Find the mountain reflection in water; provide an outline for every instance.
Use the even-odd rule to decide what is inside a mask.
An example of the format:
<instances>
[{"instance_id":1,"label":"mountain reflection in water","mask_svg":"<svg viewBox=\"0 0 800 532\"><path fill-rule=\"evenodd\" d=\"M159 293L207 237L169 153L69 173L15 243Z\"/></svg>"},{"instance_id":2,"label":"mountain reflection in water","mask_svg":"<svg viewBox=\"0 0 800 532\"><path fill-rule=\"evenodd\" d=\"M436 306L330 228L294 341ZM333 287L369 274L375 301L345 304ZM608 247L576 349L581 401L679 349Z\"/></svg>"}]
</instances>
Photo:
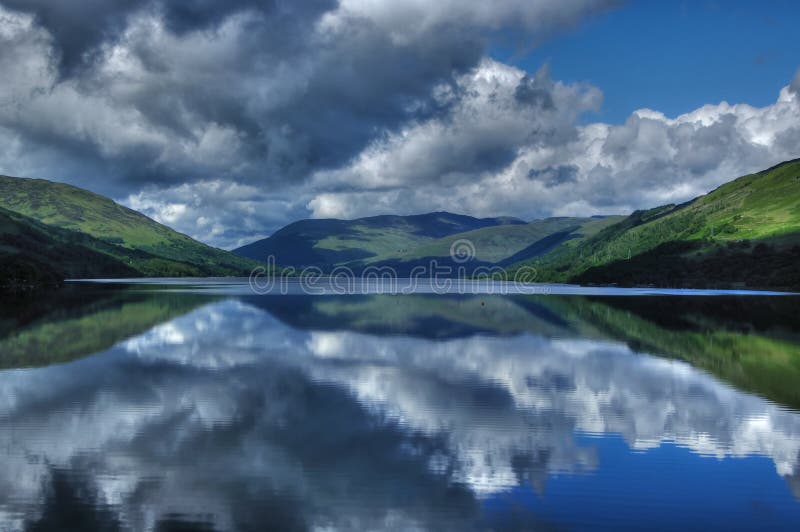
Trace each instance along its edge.
<instances>
[{"instance_id":1,"label":"mountain reflection in water","mask_svg":"<svg viewBox=\"0 0 800 532\"><path fill-rule=\"evenodd\" d=\"M197 294L128 292L115 287L55 315L38 315L3 331L0 342L19 367L0 372L0 530L89 528L155 530L173 527L223 530L388 529L465 530L472 529L725 527L796 528L800 523L800 416L796 411L800 356L794 298L613 299L545 296L401 296L200 298ZM74 359L59 357L57 343L43 341L54 327L79 327L63 342L76 342L104 321L111 330L112 346L62 346ZM159 324L143 319L136 330L124 313L141 313L145 307ZM49 354L58 365L22 368L26 356L43 366Z\"/></svg>"}]
</instances>

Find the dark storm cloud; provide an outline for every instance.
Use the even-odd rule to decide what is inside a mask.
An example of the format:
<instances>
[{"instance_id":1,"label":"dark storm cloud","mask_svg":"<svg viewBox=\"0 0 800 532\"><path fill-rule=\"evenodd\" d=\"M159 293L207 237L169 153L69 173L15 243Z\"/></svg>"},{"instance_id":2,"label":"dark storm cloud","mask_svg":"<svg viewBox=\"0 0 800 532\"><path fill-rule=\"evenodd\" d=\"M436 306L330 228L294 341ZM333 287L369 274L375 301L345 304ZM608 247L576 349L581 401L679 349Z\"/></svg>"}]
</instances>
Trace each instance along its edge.
<instances>
[{"instance_id":1,"label":"dark storm cloud","mask_svg":"<svg viewBox=\"0 0 800 532\"><path fill-rule=\"evenodd\" d=\"M536 76L525 75L519 82L514 93L515 100L521 104L540 107L543 109L554 109L554 102L552 96L552 83L550 82L548 69L542 69Z\"/></svg>"},{"instance_id":2,"label":"dark storm cloud","mask_svg":"<svg viewBox=\"0 0 800 532\"><path fill-rule=\"evenodd\" d=\"M40 0L31 3L11 0L2 4L35 15L35 21L52 35L52 48L36 50L49 54L59 70L58 78L44 81L31 98L47 93L58 99L60 87L68 87L84 100L99 100L113 111L130 111L144 118L147 129L172 137L162 142L134 143L108 156L97 146L104 141L95 135L64 134L44 119L14 124L15 130L32 143L43 143L59 151L73 153L79 160L101 166L106 171L113 170L118 180L135 182L178 181L207 174L209 170L164 159L165 143L175 140L197 144L205 124L227 125L242 141L239 156L253 174L267 163L282 171L307 171L316 158L324 158L322 144L331 139L320 134L325 120L316 132L305 125L319 122L302 114L337 104L332 100L344 87L322 87L319 95L297 92L284 108L265 110L252 107L260 81L281 76L274 70L282 64L301 63L316 45L308 37L320 15L337 5L333 2L280 3L249 0L222 3L202 0L174 2L92 2L79 4ZM135 72L116 72L113 77L103 74L108 62L108 46L119 46L140 69ZM133 15L150 16L165 27L161 40L143 30L131 31ZM214 33L233 15L248 11L231 31L236 33L226 42ZM196 30L208 30L194 37L200 49L171 50L169 45ZM218 43L229 48L219 63L204 60L198 55L213 50ZM296 154L282 151L274 137L287 137L284 142L297 148ZM312 90L317 86L314 80L307 80ZM343 147L340 141L335 147L340 154ZM23 52L16 59L26 61ZM340 130L337 139L346 138Z\"/></svg>"},{"instance_id":3,"label":"dark storm cloud","mask_svg":"<svg viewBox=\"0 0 800 532\"><path fill-rule=\"evenodd\" d=\"M579 168L574 165L562 165L560 166L551 166L541 169L531 169L528 173L528 178L532 180L537 180L542 182L548 187L558 186L576 181L579 173Z\"/></svg>"},{"instance_id":4,"label":"dark storm cloud","mask_svg":"<svg viewBox=\"0 0 800 532\"><path fill-rule=\"evenodd\" d=\"M29 105L24 114L0 115L0 124L11 128L25 145L42 144L62 153L72 153L85 168L98 167L96 188L108 192L145 183L176 183L219 176L264 182L297 181L318 169L342 165L360 151L370 140L410 119L425 119L440 113L444 104L433 99L431 89L476 66L485 46L481 34L446 25L411 39L398 39L385 28L357 13L338 13L336 23L322 28L321 17L339 6L330 0L299 3L246 0L225 3L197 0L190 2L94 2L66 7L65 2L38 0L32 3L9 0L0 4L34 16L35 26L53 36L28 49L12 46L5 51L21 64L34 54L47 57L57 74L38 80L34 87L13 96L20 106ZM201 146L229 153L236 167L199 160L194 154ZM60 123L50 109L36 109L46 98L65 112L73 99L86 104ZM114 131L87 131L87 122L109 122L101 112L120 122ZM122 135L122 128L140 133L139 137L123 139L114 149L103 149ZM214 128L225 133L222 139L208 134Z\"/></svg>"},{"instance_id":5,"label":"dark storm cloud","mask_svg":"<svg viewBox=\"0 0 800 532\"><path fill-rule=\"evenodd\" d=\"M78 2L51 0L3 0L2 4L9 8L34 15L38 23L52 34L57 44L58 59L65 73L73 71L91 55L97 45L108 39L115 37L124 29L129 12L143 5L141 1L133 0L85 0Z\"/></svg>"},{"instance_id":6,"label":"dark storm cloud","mask_svg":"<svg viewBox=\"0 0 800 532\"><path fill-rule=\"evenodd\" d=\"M252 10L264 13L274 13L294 4L277 0L114 0L82 0L78 2L59 0L3 0L2 4L12 9L35 15L38 23L53 35L56 42L60 65L65 75L74 74L76 69L92 61L100 44L117 39L124 30L131 14L144 10L154 10L160 13L169 29L178 34L196 30L212 28L231 14L245 10ZM312 0L296 4L302 6L302 10L311 14L333 9L336 5L336 0Z\"/></svg>"}]
</instances>

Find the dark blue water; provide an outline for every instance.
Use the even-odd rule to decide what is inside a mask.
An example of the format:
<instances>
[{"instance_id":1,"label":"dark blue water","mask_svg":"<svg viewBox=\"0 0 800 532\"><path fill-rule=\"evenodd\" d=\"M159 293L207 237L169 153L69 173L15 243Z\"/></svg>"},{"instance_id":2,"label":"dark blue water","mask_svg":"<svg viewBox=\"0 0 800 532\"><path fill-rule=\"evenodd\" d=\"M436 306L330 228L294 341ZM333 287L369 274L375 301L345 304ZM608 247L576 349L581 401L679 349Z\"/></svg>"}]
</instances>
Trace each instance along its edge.
<instances>
[{"instance_id":1,"label":"dark blue water","mask_svg":"<svg viewBox=\"0 0 800 532\"><path fill-rule=\"evenodd\" d=\"M800 333L797 299L789 297L621 297L450 295L253 296L242 290L181 291L119 286L75 286L47 301L7 301L0 323L0 530L486 530L593 529L800 530Z\"/></svg>"}]
</instances>

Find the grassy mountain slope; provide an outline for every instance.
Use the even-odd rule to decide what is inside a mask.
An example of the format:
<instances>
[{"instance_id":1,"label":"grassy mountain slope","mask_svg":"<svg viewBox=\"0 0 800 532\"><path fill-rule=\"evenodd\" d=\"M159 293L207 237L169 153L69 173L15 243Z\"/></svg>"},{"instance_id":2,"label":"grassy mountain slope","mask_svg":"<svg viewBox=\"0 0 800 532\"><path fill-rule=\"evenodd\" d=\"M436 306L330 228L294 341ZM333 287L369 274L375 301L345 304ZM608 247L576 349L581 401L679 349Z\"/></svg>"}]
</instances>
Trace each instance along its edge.
<instances>
[{"instance_id":1,"label":"grassy mountain slope","mask_svg":"<svg viewBox=\"0 0 800 532\"><path fill-rule=\"evenodd\" d=\"M726 184L706 195L681 205L668 205L645 211L638 211L580 243L553 252L535 262L544 280L633 284L701 285L716 282L754 286L797 286L798 280L791 273L795 253L794 246L800 244L800 160L794 160L755 174L747 175ZM514 266L535 263L528 260ZM764 269L771 275L764 277ZM752 277L761 272L757 279Z\"/></svg>"},{"instance_id":2,"label":"grassy mountain slope","mask_svg":"<svg viewBox=\"0 0 800 532\"><path fill-rule=\"evenodd\" d=\"M113 247L85 235L56 228L51 228L16 213L0 209L0 283L6 288L23 288L33 286L58 284L65 277L116 276L138 275L138 272L127 263L98 250Z\"/></svg>"},{"instance_id":3,"label":"grassy mountain slope","mask_svg":"<svg viewBox=\"0 0 800 532\"><path fill-rule=\"evenodd\" d=\"M617 217L570 218L565 217L537 220L529 223L513 218L488 218L482 219L442 212L410 216L380 216L350 220L303 220L286 226L270 237L238 249L234 253L263 260L272 255L280 266L316 266L328 271L338 266L346 266L357 269L372 266L391 266L404 275L417 264L428 265L430 260L437 259L441 265L448 265L451 247L456 240L465 239L472 243L476 257L465 266L475 267L505 264L509 260L517 261L546 253L573 240L581 241L623 218Z\"/></svg>"},{"instance_id":4,"label":"grassy mountain slope","mask_svg":"<svg viewBox=\"0 0 800 532\"><path fill-rule=\"evenodd\" d=\"M165 276L203 275L203 270L191 264L162 258L140 250L124 248L79 232L46 225L28 217L0 208L0 286L6 289L25 289L57 284L65 278Z\"/></svg>"},{"instance_id":5,"label":"grassy mountain slope","mask_svg":"<svg viewBox=\"0 0 800 532\"><path fill-rule=\"evenodd\" d=\"M574 237L576 233L586 228L587 224L595 220L583 218L556 217L542 220L538 220L525 224L504 225L487 227L461 233L454 234L427 242L414 248L403 254L394 254L384 258L403 258L407 260L426 257L443 257L449 255L451 246L454 241L460 239L470 240L475 249L475 258L480 261L496 263L524 250L534 243L555 233L565 233Z\"/></svg>"},{"instance_id":6,"label":"grassy mountain slope","mask_svg":"<svg viewBox=\"0 0 800 532\"><path fill-rule=\"evenodd\" d=\"M405 253L424 243L446 236L485 227L524 225L523 221L512 218L489 218L481 219L444 212L437 212L422 215L404 216L378 216L349 220L326 219L312 220L302 220L288 225L267 238L234 250L236 254L258 260L264 260L271 255L276 257L278 265L295 266L307 266L311 265L327 268L355 261L375 261Z\"/></svg>"},{"instance_id":7,"label":"grassy mountain slope","mask_svg":"<svg viewBox=\"0 0 800 532\"><path fill-rule=\"evenodd\" d=\"M0 207L33 219L48 227L59 228L94 237L91 248L118 259L126 260L129 267L143 275L239 275L248 273L256 264L252 261L203 244L158 223L142 214L122 206L103 196L69 185L42 180L0 176Z\"/></svg>"},{"instance_id":8,"label":"grassy mountain slope","mask_svg":"<svg viewBox=\"0 0 800 532\"><path fill-rule=\"evenodd\" d=\"M398 254L374 258L365 265L384 267L391 267L401 275L411 275L414 267L420 265L431 269L435 259L437 267L449 267L455 275L486 275L490 268L503 267L518 261L546 255L560 249L572 247L622 217L609 218L552 218L534 221L524 225L490 227L452 235L426 243ZM475 252L474 259L464 262L454 261L450 254L451 246L459 240L468 240Z\"/></svg>"}]
</instances>

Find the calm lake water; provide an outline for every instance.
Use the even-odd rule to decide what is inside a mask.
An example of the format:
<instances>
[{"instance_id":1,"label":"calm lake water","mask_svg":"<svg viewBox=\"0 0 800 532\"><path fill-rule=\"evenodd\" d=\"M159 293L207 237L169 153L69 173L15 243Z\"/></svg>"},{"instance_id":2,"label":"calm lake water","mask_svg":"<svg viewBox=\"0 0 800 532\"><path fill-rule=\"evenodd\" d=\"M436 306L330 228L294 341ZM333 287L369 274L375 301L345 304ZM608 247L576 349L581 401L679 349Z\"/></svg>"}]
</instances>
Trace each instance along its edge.
<instances>
[{"instance_id":1,"label":"calm lake water","mask_svg":"<svg viewBox=\"0 0 800 532\"><path fill-rule=\"evenodd\" d=\"M591 530L595 529L800 530L800 301L799 297L646 291L553 289L533 294L304 295L293 289L282 295L254 295L245 284L220 280L209 282L75 284L38 299L2 300L0 317L0 530Z\"/></svg>"}]
</instances>

